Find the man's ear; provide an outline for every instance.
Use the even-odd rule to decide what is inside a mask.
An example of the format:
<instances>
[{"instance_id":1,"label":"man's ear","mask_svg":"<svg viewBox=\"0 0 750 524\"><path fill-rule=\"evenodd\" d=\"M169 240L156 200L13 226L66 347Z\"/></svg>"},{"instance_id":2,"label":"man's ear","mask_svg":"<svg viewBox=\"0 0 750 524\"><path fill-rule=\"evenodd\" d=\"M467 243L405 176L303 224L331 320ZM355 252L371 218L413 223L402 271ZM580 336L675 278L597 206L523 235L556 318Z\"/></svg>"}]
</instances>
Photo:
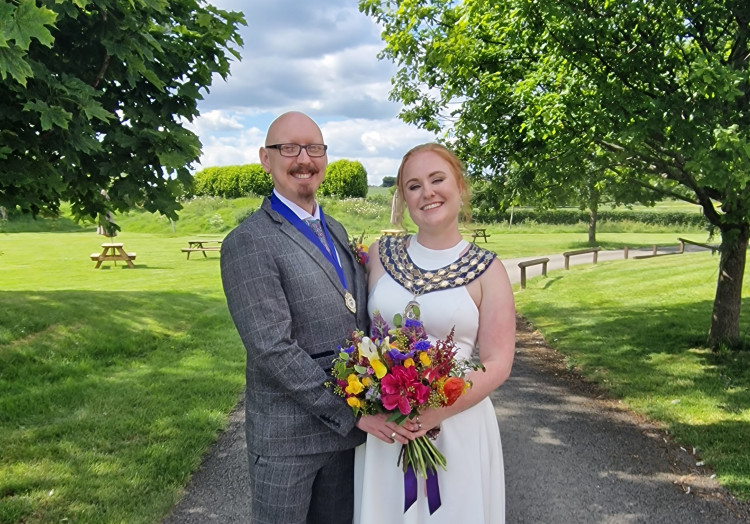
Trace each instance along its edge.
<instances>
[{"instance_id":1,"label":"man's ear","mask_svg":"<svg viewBox=\"0 0 750 524\"><path fill-rule=\"evenodd\" d=\"M270 162L269 160L268 153L265 147L259 147L259 156L261 164L263 168L267 173L271 172Z\"/></svg>"}]
</instances>

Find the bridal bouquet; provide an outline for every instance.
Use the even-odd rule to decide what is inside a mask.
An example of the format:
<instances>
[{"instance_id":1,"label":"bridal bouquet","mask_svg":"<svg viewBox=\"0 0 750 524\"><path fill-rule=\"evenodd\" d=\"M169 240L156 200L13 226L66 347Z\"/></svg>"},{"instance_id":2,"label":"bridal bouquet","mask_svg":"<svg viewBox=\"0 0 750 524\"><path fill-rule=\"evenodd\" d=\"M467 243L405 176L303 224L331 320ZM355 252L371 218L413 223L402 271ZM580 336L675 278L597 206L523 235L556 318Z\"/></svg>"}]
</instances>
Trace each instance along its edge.
<instances>
[{"instance_id":1,"label":"bridal bouquet","mask_svg":"<svg viewBox=\"0 0 750 524\"><path fill-rule=\"evenodd\" d=\"M394 316L394 328L390 328L380 314L376 313L372 321L371 336L367 338L361 330L353 332L351 340L346 340L333 364L334 392L344 398L356 415L391 413L389 420L400 424L420 414L420 410L426 407L442 407L452 405L472 384L463 377L471 369L484 369L482 365L455 358L458 349L453 343L453 329L446 339L431 344L420 319L403 319L401 315ZM445 458L428 437L424 436L409 442L403 448L399 458L405 474L410 468L424 478L434 474L439 466L446 470ZM429 435L433 440L438 433L434 429Z\"/></svg>"}]
</instances>

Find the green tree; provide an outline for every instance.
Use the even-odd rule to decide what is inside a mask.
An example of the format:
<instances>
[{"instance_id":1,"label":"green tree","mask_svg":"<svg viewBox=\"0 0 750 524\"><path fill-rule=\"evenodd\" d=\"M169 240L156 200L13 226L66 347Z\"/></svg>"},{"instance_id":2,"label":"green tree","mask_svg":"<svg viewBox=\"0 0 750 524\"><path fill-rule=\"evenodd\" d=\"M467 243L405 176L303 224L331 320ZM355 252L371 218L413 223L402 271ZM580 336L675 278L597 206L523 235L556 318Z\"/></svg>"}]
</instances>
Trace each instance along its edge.
<instances>
[{"instance_id":1,"label":"green tree","mask_svg":"<svg viewBox=\"0 0 750 524\"><path fill-rule=\"evenodd\" d=\"M325 178L321 186L321 191L324 196L334 195L342 198L357 197L363 198L367 196L367 173L364 167L360 162L343 159L331 163L327 166Z\"/></svg>"},{"instance_id":2,"label":"green tree","mask_svg":"<svg viewBox=\"0 0 750 524\"><path fill-rule=\"evenodd\" d=\"M396 177L394 176L384 176L382 180L381 187L388 188L388 187L392 187L395 185L396 181Z\"/></svg>"},{"instance_id":3,"label":"green tree","mask_svg":"<svg viewBox=\"0 0 750 524\"><path fill-rule=\"evenodd\" d=\"M384 56L399 64L391 97L404 103L402 118L432 131L449 128L452 144L475 174L503 173L509 188L521 187L525 180L559 180L568 169L559 168L592 159L592 151L602 151L615 181L654 192L656 198L669 196L697 204L721 238L718 280L708 337L710 347L738 344L741 293L750 228L750 84L748 74L750 26L750 5L744 0L665 0L658 2L595 0L509 0L503 3L486 0L416 0L408 2L360 0L360 9L383 24Z\"/></svg>"},{"instance_id":4,"label":"green tree","mask_svg":"<svg viewBox=\"0 0 750 524\"><path fill-rule=\"evenodd\" d=\"M93 217L140 206L176 219L180 205L176 200L193 181L188 166L199 158L201 145L196 135L183 126L198 115L197 102L210 85L214 74L227 78L231 57L240 58L234 47L242 44L237 27L246 23L240 13L220 10L199 0L42 0L20 0L0 3L0 206L32 213L57 212L61 201L69 201L75 218Z\"/></svg>"}]
</instances>

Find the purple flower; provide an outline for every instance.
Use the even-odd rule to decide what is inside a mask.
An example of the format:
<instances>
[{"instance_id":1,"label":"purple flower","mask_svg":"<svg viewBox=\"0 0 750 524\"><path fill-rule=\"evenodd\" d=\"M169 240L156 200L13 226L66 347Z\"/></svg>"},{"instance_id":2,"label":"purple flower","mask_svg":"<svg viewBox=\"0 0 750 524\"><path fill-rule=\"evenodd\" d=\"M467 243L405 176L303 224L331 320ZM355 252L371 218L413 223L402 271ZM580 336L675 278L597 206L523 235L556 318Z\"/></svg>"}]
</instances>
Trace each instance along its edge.
<instances>
[{"instance_id":1,"label":"purple flower","mask_svg":"<svg viewBox=\"0 0 750 524\"><path fill-rule=\"evenodd\" d=\"M402 363L407 359L413 357L416 351L417 350L413 350L407 353L403 353L397 349L392 349L386 353L394 363Z\"/></svg>"},{"instance_id":2,"label":"purple flower","mask_svg":"<svg viewBox=\"0 0 750 524\"><path fill-rule=\"evenodd\" d=\"M417 351L425 351L431 348L431 343L427 340L419 340L413 345L413 349Z\"/></svg>"},{"instance_id":3,"label":"purple flower","mask_svg":"<svg viewBox=\"0 0 750 524\"><path fill-rule=\"evenodd\" d=\"M371 326L371 338L374 339L384 340L388 335L390 328L387 323L384 319L379 312L375 312L372 319Z\"/></svg>"}]
</instances>

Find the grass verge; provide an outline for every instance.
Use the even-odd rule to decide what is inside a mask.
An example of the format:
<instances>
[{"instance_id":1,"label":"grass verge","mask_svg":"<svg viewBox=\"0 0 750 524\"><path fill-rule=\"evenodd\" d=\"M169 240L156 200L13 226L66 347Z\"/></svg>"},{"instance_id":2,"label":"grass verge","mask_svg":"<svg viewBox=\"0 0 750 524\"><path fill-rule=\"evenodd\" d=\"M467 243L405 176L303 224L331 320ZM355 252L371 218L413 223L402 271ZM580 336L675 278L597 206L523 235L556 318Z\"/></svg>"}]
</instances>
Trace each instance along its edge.
<instances>
[{"instance_id":1,"label":"grass verge","mask_svg":"<svg viewBox=\"0 0 750 524\"><path fill-rule=\"evenodd\" d=\"M696 447L708 466L714 468L721 483L743 500L750 500L750 401L750 351L712 353L703 347L708 330L717 276L718 257L702 253L642 260L637 265L627 261L607 262L592 266L577 266L566 272L552 272L545 278L532 279L525 290L516 290L517 309L540 330L550 344L566 356L568 365L578 369L586 378L602 385L630 408L664 424L679 442L687 447ZM742 338L749 340L750 319L745 315L741 321ZM748 295L750 287L746 282L742 296Z\"/></svg>"}]
</instances>

